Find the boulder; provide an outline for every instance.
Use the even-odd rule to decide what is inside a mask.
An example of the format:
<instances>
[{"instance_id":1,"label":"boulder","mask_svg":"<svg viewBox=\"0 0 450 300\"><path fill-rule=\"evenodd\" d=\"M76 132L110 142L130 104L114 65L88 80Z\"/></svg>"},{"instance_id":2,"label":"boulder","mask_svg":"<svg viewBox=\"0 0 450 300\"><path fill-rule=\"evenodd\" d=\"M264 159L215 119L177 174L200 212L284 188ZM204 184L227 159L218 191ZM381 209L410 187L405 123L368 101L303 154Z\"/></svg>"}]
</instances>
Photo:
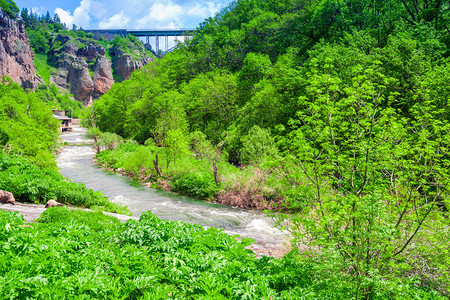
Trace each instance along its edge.
<instances>
[{"instance_id":1,"label":"boulder","mask_svg":"<svg viewBox=\"0 0 450 300\"><path fill-rule=\"evenodd\" d=\"M47 203L45 207L46 208L58 206L62 206L64 205L60 203L53 199L52 199L48 201L47 202Z\"/></svg>"},{"instance_id":2,"label":"boulder","mask_svg":"<svg viewBox=\"0 0 450 300\"><path fill-rule=\"evenodd\" d=\"M14 205L15 203L15 199L12 193L7 191L1 191L0 189L0 203L5 204L9 203Z\"/></svg>"},{"instance_id":3,"label":"boulder","mask_svg":"<svg viewBox=\"0 0 450 300\"><path fill-rule=\"evenodd\" d=\"M88 64L86 62L83 58L74 56L64 53L59 59L56 64L58 68L52 75L50 79L50 83L53 83L60 88L68 90L72 94L74 95L75 99L83 103L84 107L92 104L92 94L94 90L94 83L89 72Z\"/></svg>"},{"instance_id":4,"label":"boulder","mask_svg":"<svg viewBox=\"0 0 450 300\"><path fill-rule=\"evenodd\" d=\"M77 57L69 69L67 81L70 87L70 93L72 93L77 100L82 102L84 106L89 106L92 102L92 93L94 90L94 84L90 75L87 63L81 58Z\"/></svg>"}]
</instances>

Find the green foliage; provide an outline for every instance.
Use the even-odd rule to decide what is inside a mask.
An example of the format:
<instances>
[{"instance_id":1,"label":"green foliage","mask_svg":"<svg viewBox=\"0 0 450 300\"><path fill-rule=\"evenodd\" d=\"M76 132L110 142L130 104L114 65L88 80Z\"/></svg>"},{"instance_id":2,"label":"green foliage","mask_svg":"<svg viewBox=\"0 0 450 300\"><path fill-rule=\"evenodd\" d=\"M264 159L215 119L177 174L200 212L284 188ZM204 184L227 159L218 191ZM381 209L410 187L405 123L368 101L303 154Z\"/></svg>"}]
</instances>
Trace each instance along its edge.
<instances>
[{"instance_id":1,"label":"green foliage","mask_svg":"<svg viewBox=\"0 0 450 300\"><path fill-rule=\"evenodd\" d=\"M166 145L165 148L167 164L167 168L169 167L169 163L171 159L173 159L175 164L175 160L177 156L188 154L188 148L187 139L185 135L180 129L175 129L177 130L169 130L166 137L165 142Z\"/></svg>"},{"instance_id":2,"label":"green foliage","mask_svg":"<svg viewBox=\"0 0 450 300\"><path fill-rule=\"evenodd\" d=\"M198 173L188 173L175 180L171 181L174 191L199 199L213 199L217 194L220 190L220 188L215 182L212 174Z\"/></svg>"},{"instance_id":3,"label":"green foliage","mask_svg":"<svg viewBox=\"0 0 450 300\"><path fill-rule=\"evenodd\" d=\"M205 198L217 195L242 194L260 204L275 199L275 204L297 213L290 216L293 235L293 248L301 249L294 261L309 265L316 275L312 280L319 285L307 292L310 298L423 298L432 288L448 296L448 262L438 251L448 240L448 198L449 100L450 91L448 87L450 34L447 24L450 18L447 1L281 1L239 0L204 22L192 38L162 60L153 62L134 74L130 80L120 83L94 104L94 119L101 129L156 146L144 146L152 158L139 166L137 158L143 156L144 150L117 150L100 155L112 165L133 167L133 175L139 167L148 175L154 175L152 163L155 156L166 151L168 132L184 128L176 137L189 137L190 154L179 155L177 164L168 165L164 173L176 190ZM212 162L217 162L222 180L219 193L213 190ZM306 290L296 287L289 293L294 298L305 297ZM255 164L237 169L224 162L224 156L234 165Z\"/></svg>"},{"instance_id":4,"label":"green foliage","mask_svg":"<svg viewBox=\"0 0 450 300\"><path fill-rule=\"evenodd\" d=\"M28 30L27 33L30 40L30 44L35 53L38 53L46 55L47 53L50 49L50 43L52 39L52 37L49 31L45 28L41 28L37 30Z\"/></svg>"},{"instance_id":5,"label":"green foliage","mask_svg":"<svg viewBox=\"0 0 450 300\"><path fill-rule=\"evenodd\" d=\"M49 85L41 84L38 88L35 95L41 99L54 109L64 110L66 112L66 116L74 118L80 118L84 113L86 109L83 106L80 101L75 101L71 95L65 92L60 91L58 87L54 84ZM51 68L50 66L46 65L47 67Z\"/></svg>"},{"instance_id":6,"label":"green foliage","mask_svg":"<svg viewBox=\"0 0 450 300\"><path fill-rule=\"evenodd\" d=\"M56 146L56 140L58 136L59 123L53 116L49 106L33 93L28 94L17 84L13 82L8 78L4 77L0 86L0 127L4 137L3 139L6 143L3 150L12 153L17 153L25 155L39 165L48 167L55 168L55 164L52 154Z\"/></svg>"},{"instance_id":7,"label":"green foliage","mask_svg":"<svg viewBox=\"0 0 450 300\"><path fill-rule=\"evenodd\" d=\"M38 220L39 223L68 223L72 222L76 223L80 223L89 227L97 231L103 230L107 227L112 227L115 225L119 225L120 221L116 218L111 216L106 215L100 211L93 212L77 209L70 209L66 207L56 207L45 210L41 215Z\"/></svg>"},{"instance_id":8,"label":"green foliage","mask_svg":"<svg viewBox=\"0 0 450 300\"><path fill-rule=\"evenodd\" d=\"M275 158L278 154L278 149L273 138L268 130L260 128L260 127L256 125L251 128L247 136L242 137L242 161L246 163L251 163L258 164L268 157Z\"/></svg>"},{"instance_id":9,"label":"green foliage","mask_svg":"<svg viewBox=\"0 0 450 300\"><path fill-rule=\"evenodd\" d=\"M16 18L19 11L19 9L15 3L11 0L0 0L0 7L3 12L4 13L11 18L15 19Z\"/></svg>"},{"instance_id":10,"label":"green foliage","mask_svg":"<svg viewBox=\"0 0 450 300\"><path fill-rule=\"evenodd\" d=\"M114 203L108 201L108 199L100 193L86 188L83 184L68 182L56 171L44 168L42 169L32 164L27 159L15 156L7 156L0 153L0 190L4 190L12 192L16 200L21 202L44 203L51 199L55 199L59 202L82 207L100 207L105 210L129 213L126 208Z\"/></svg>"},{"instance_id":11,"label":"green foliage","mask_svg":"<svg viewBox=\"0 0 450 300\"><path fill-rule=\"evenodd\" d=\"M48 86L50 83L50 78L52 74L52 73L55 69L49 65L47 61L47 57L43 54L37 53L35 53L35 61L36 71L37 75L41 77L46 83Z\"/></svg>"},{"instance_id":12,"label":"green foliage","mask_svg":"<svg viewBox=\"0 0 450 300\"><path fill-rule=\"evenodd\" d=\"M106 133L102 133L100 137L100 145L108 149L109 150L111 150L118 146L122 141L122 138L116 134L107 132Z\"/></svg>"},{"instance_id":13,"label":"green foliage","mask_svg":"<svg viewBox=\"0 0 450 300\"><path fill-rule=\"evenodd\" d=\"M160 220L150 212L144 213L138 222L131 220L124 223L98 212L89 212L58 207L44 211L38 223L33 223L31 227L22 227L24 220L15 213L0 210L0 252L3 258L0 263L0 298L52 298L69 297L102 299L106 298L183 299L207 298L212 299L325 299L348 298L345 289L330 282L317 284L315 270L310 263L300 262L295 251L279 260L267 257L257 258L246 247L251 242L247 239L238 240L214 228L203 229L200 225ZM380 293L376 297L399 299L403 297L440 299L437 294L415 287L413 280L397 286L398 294Z\"/></svg>"},{"instance_id":14,"label":"green foliage","mask_svg":"<svg viewBox=\"0 0 450 300\"><path fill-rule=\"evenodd\" d=\"M130 34L125 37L118 35L117 34L111 42L110 55L114 56L115 52L119 51L124 52L128 54L135 59L139 59L149 55L149 53L144 47L142 42L140 41L134 36ZM113 64L114 64L116 59L113 59Z\"/></svg>"}]
</instances>

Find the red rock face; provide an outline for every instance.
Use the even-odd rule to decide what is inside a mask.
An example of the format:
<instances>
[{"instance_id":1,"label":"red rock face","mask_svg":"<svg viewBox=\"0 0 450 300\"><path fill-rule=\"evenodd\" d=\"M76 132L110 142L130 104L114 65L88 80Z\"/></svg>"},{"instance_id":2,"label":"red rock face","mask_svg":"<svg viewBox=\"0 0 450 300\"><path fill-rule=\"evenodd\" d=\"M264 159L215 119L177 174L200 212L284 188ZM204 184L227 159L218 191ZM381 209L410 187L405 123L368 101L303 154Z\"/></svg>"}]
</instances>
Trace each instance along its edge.
<instances>
[{"instance_id":1,"label":"red rock face","mask_svg":"<svg viewBox=\"0 0 450 300\"><path fill-rule=\"evenodd\" d=\"M109 90L114 82L112 71L112 65L110 60L105 57L99 57L96 62L94 69L94 86L93 97L98 98Z\"/></svg>"},{"instance_id":2,"label":"red rock face","mask_svg":"<svg viewBox=\"0 0 450 300\"><path fill-rule=\"evenodd\" d=\"M61 51L51 54L59 58L54 64L57 69L50 78L50 82L55 84L60 88L68 91L73 94L75 99L83 103L84 107L92 104L93 100L98 98L109 90L114 82L112 71L112 64L110 60L104 56L106 51L103 46L92 43L80 48L73 43L68 36L58 35L55 40L65 44ZM90 68L86 61L95 61L94 66Z\"/></svg>"},{"instance_id":3,"label":"red rock face","mask_svg":"<svg viewBox=\"0 0 450 300\"><path fill-rule=\"evenodd\" d=\"M21 19L13 20L3 14L0 9L0 78L6 75L12 78L12 80L20 84L25 89L30 89L34 90L36 87L36 80L34 59L34 55L30 45L29 40Z\"/></svg>"},{"instance_id":4,"label":"red rock face","mask_svg":"<svg viewBox=\"0 0 450 300\"><path fill-rule=\"evenodd\" d=\"M87 44L84 48L78 49L77 54L80 57L85 57L87 61L91 61L98 57L99 55L104 56L105 54L105 50L103 46L90 43L91 44Z\"/></svg>"}]
</instances>

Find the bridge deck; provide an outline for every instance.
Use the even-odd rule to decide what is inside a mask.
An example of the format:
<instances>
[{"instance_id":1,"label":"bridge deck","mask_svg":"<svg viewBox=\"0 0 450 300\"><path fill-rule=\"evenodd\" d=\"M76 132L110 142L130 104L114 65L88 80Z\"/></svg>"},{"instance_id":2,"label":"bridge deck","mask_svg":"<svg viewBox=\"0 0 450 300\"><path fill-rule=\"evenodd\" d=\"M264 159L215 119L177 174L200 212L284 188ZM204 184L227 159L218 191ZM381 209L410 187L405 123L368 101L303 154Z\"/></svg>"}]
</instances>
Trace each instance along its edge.
<instances>
[{"instance_id":1,"label":"bridge deck","mask_svg":"<svg viewBox=\"0 0 450 300\"><path fill-rule=\"evenodd\" d=\"M98 39L101 35L108 40L112 40L115 36L120 35L125 37L128 35L132 35L140 38L145 37L146 39L146 44L150 45L150 37L155 38L155 44L156 52L160 51L159 50L160 38L165 36L165 51L169 51L169 44L168 39L169 37L188 36L195 32L195 29L191 28L183 28L179 29L117 29L89 29L84 31L94 33L94 38Z\"/></svg>"},{"instance_id":2,"label":"bridge deck","mask_svg":"<svg viewBox=\"0 0 450 300\"><path fill-rule=\"evenodd\" d=\"M126 30L128 35L129 34L136 36L183 36L188 35L195 32L195 29L190 28L186 28L184 29L160 29L140 30Z\"/></svg>"}]
</instances>

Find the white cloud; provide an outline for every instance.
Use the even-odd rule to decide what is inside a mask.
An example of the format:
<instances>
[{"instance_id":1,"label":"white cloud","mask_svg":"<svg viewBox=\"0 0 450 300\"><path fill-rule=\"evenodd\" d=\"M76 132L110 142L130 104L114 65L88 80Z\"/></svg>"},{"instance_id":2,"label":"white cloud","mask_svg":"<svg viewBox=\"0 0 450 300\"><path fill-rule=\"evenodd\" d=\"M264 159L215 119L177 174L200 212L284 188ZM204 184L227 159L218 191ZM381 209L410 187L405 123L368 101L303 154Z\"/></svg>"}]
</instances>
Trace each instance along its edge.
<instances>
[{"instance_id":1,"label":"white cloud","mask_svg":"<svg viewBox=\"0 0 450 300\"><path fill-rule=\"evenodd\" d=\"M137 20L136 25L140 28L149 28L157 26L160 27L170 27L172 28L182 26L181 17L183 13L183 8L179 5L170 2L166 4L160 3L154 3L150 8L147 15Z\"/></svg>"},{"instance_id":2,"label":"white cloud","mask_svg":"<svg viewBox=\"0 0 450 300\"><path fill-rule=\"evenodd\" d=\"M187 14L191 16L203 18L207 18L213 16L218 12L219 12L222 7L221 3L207 2L206 3L199 4L201 3L196 3L196 5L190 9L188 10Z\"/></svg>"},{"instance_id":3,"label":"white cloud","mask_svg":"<svg viewBox=\"0 0 450 300\"><path fill-rule=\"evenodd\" d=\"M190 27L195 27L206 18L213 16L222 8L232 0L200 0L198 1L190 0L85 0L80 0L79 5L75 9L71 10L61 6L66 2L60 2L60 6L53 11L58 14L63 22L70 28L75 24L86 29L90 29L101 28L101 29L114 28L144 29L157 28L180 28L185 26Z\"/></svg>"},{"instance_id":4,"label":"white cloud","mask_svg":"<svg viewBox=\"0 0 450 300\"><path fill-rule=\"evenodd\" d=\"M70 13L69 11L64 10L60 8L56 8L54 12L60 17L62 23L66 24L70 28L73 23L73 17Z\"/></svg>"},{"instance_id":5,"label":"white cloud","mask_svg":"<svg viewBox=\"0 0 450 300\"><path fill-rule=\"evenodd\" d=\"M116 29L125 28L127 27L130 20L129 17L126 16L122 10L120 13L116 14L111 17L100 22L98 27L101 29Z\"/></svg>"},{"instance_id":6,"label":"white cloud","mask_svg":"<svg viewBox=\"0 0 450 300\"><path fill-rule=\"evenodd\" d=\"M89 28L91 19L90 14L91 7L91 0L82 0L79 6L75 9L73 15L68 11L58 7L55 11L59 16L62 22L66 24L70 29L74 23L79 27Z\"/></svg>"},{"instance_id":7,"label":"white cloud","mask_svg":"<svg viewBox=\"0 0 450 300\"><path fill-rule=\"evenodd\" d=\"M31 12L32 12L38 15L45 15L47 11L44 7L40 6L42 7L33 7L31 8Z\"/></svg>"}]
</instances>

